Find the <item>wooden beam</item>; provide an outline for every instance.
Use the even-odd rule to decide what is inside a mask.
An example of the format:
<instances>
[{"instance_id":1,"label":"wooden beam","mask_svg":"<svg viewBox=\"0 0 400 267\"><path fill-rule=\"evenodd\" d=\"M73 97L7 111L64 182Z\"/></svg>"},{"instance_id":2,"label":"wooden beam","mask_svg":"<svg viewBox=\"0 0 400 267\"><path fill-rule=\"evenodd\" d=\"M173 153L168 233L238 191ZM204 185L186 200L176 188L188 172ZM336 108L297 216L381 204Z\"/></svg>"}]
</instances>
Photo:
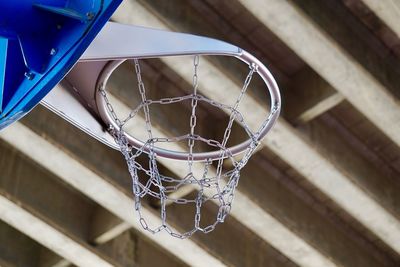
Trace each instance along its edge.
<instances>
[{"instance_id":1,"label":"wooden beam","mask_svg":"<svg viewBox=\"0 0 400 267\"><path fill-rule=\"evenodd\" d=\"M134 260L135 264L142 267L165 266L171 266L175 267L187 265L175 257L171 257L167 252L154 245L152 241L137 235L129 224L127 230L126 228L127 223L121 220L113 214L100 207L95 212L92 225L92 238L96 243L96 247L108 254L113 258L116 257L121 258L122 262L122 266L131 266L130 261ZM125 231L121 232L125 227Z\"/></svg>"},{"instance_id":2,"label":"wooden beam","mask_svg":"<svg viewBox=\"0 0 400 267\"><path fill-rule=\"evenodd\" d=\"M118 235L114 237L114 238L107 242L97 246L100 251L104 251L104 253L110 257L114 258L118 258L121 266L132 266L132 262L134 262L134 265L143 266L138 260L138 250L137 235L132 231L125 231ZM163 257L163 255L156 252L160 251L154 251L154 258ZM173 265L166 264L163 266L171 266ZM164 259L166 263L169 259ZM169 256L165 258L170 258Z\"/></svg>"},{"instance_id":3,"label":"wooden beam","mask_svg":"<svg viewBox=\"0 0 400 267\"><path fill-rule=\"evenodd\" d=\"M375 123L377 127L398 145L400 145L400 105L394 96L368 72L357 62L350 56L334 41L321 29L315 24L301 11L288 1L272 0L262 1L264 0L239 0L240 3L250 11L273 32L282 40L322 77L337 90L353 105L369 119Z\"/></svg>"},{"instance_id":4,"label":"wooden beam","mask_svg":"<svg viewBox=\"0 0 400 267\"><path fill-rule=\"evenodd\" d=\"M71 265L73 264L69 261L70 260L65 259L60 256L49 250L42 250L40 253L40 258L39 267L67 267Z\"/></svg>"},{"instance_id":5,"label":"wooden beam","mask_svg":"<svg viewBox=\"0 0 400 267\"><path fill-rule=\"evenodd\" d=\"M320 28L333 40L356 62L361 66L382 84L385 89L398 100L400 96L398 88L400 73L400 63L397 58L393 53L396 49L397 36L390 31L367 7L358 0L359 5L357 5L360 10L354 10L357 8L355 4L350 4L355 0L345 1L341 1L329 0L316 2L311 0L299 0L293 3L313 21Z\"/></svg>"},{"instance_id":6,"label":"wooden beam","mask_svg":"<svg viewBox=\"0 0 400 267\"><path fill-rule=\"evenodd\" d=\"M337 93L336 93L324 99L323 99L319 102L300 113L297 119L296 118L296 123L298 123L303 124L312 120L322 114L331 109L340 103L344 100L344 98L341 94Z\"/></svg>"},{"instance_id":7,"label":"wooden beam","mask_svg":"<svg viewBox=\"0 0 400 267\"><path fill-rule=\"evenodd\" d=\"M53 265L53 267L68 267L72 265L73 264L65 259L61 259L60 261Z\"/></svg>"},{"instance_id":8,"label":"wooden beam","mask_svg":"<svg viewBox=\"0 0 400 267\"><path fill-rule=\"evenodd\" d=\"M98 207L95 212L91 228L91 234L90 232L92 242L97 245L100 245L108 242L121 234L131 228L131 225L117 217L113 216L110 212L100 207Z\"/></svg>"},{"instance_id":9,"label":"wooden beam","mask_svg":"<svg viewBox=\"0 0 400 267\"><path fill-rule=\"evenodd\" d=\"M396 130L400 125L396 122L400 121L400 113L393 97L385 92L384 88L365 71L348 57L337 47L301 13L286 1L268 1L264 2L251 0L241 2L263 21L270 23L274 22L275 29L271 29L279 36L323 77L336 88L340 87L340 91L350 102L354 102L370 115L372 109L376 112L371 115L375 116L378 108L381 113L378 117L385 117L383 121L379 121L381 128L388 124L388 136L397 137L400 144L400 130ZM267 138L263 140L262 144L268 147L341 207L395 250L400 252L400 226L399 221L372 198L348 179L348 174L334 165L322 155L306 141L288 124L284 121L280 120ZM207 73L200 74L201 79L207 80L207 86L200 84L202 94L221 102L226 101L227 96L234 96L238 91L238 86L234 83L223 73L206 60L202 60L200 69L206 69ZM144 8L135 2L124 2L114 15L114 20L120 22L151 26L168 30L168 26ZM249 115L247 119L250 125L255 129L264 118L258 114L266 108L250 97L243 99L241 106L242 110L246 110ZM162 59L169 67L184 78L191 77L192 70L184 63L180 63L169 58ZM307 38L315 41L318 51L312 51ZM360 90L367 90L368 98ZM308 43L297 45L302 40ZM371 99L377 99L377 103L371 102ZM311 58L307 55L315 55L315 58ZM331 63L328 69L326 62ZM346 196L353 195L351 200ZM332 72L332 70L342 70L338 72ZM279 29L285 33L279 34ZM129 16L134 13L139 15ZM271 13L265 14L266 10Z\"/></svg>"},{"instance_id":10,"label":"wooden beam","mask_svg":"<svg viewBox=\"0 0 400 267\"><path fill-rule=\"evenodd\" d=\"M393 30L397 36L399 39L400 37L400 26L399 22L400 12L400 4L398 1L394 0L388 0L384 1L380 0L362 0L363 3L368 6L371 11L377 15L387 26Z\"/></svg>"},{"instance_id":11,"label":"wooden beam","mask_svg":"<svg viewBox=\"0 0 400 267\"><path fill-rule=\"evenodd\" d=\"M9 262L5 261L1 259L0 260L0 266L5 267L17 267L17 266Z\"/></svg>"},{"instance_id":12,"label":"wooden beam","mask_svg":"<svg viewBox=\"0 0 400 267\"><path fill-rule=\"evenodd\" d=\"M330 114L324 114L317 120L300 127L301 130L313 144L315 144L319 151L336 164L339 168L344 169L354 178L353 182L361 188L364 188L374 196L379 199L384 207L393 214L399 214L400 210L400 198L398 194L400 190L400 184L397 180L383 172L376 165L372 164L365 158L359 156L359 151L356 150L359 140L351 134L349 130L342 125ZM331 134L332 131L337 131L336 135Z\"/></svg>"},{"instance_id":13,"label":"wooden beam","mask_svg":"<svg viewBox=\"0 0 400 267\"><path fill-rule=\"evenodd\" d=\"M36 267L36 265L32 264L38 262L40 252L43 247L38 243L9 225L4 222L0 220L0 266L21 267Z\"/></svg>"},{"instance_id":14,"label":"wooden beam","mask_svg":"<svg viewBox=\"0 0 400 267\"><path fill-rule=\"evenodd\" d=\"M390 63L397 60L395 59L400 57L400 51L399 47L400 43L400 39L396 33L380 18L367 5L360 0L346 0L342 2L342 8L343 6L353 14L349 16L346 16L347 20L351 21L350 17L353 17L353 19L358 21L364 27L365 31L361 30L355 29L361 35L371 40L368 36L374 36L375 38L374 44L373 46L376 53L381 56L386 58L383 59L390 65L394 65ZM377 68L381 71L383 75L387 75L387 70L380 67ZM371 64L376 65L376 63L371 62ZM389 58L394 60L388 61ZM364 34L367 30L368 34ZM351 28L351 26L347 23L350 27L345 28ZM396 95L399 97L399 94Z\"/></svg>"},{"instance_id":15,"label":"wooden beam","mask_svg":"<svg viewBox=\"0 0 400 267\"><path fill-rule=\"evenodd\" d=\"M3 193L0 196L0 218L7 223L38 242L66 258L78 266L89 266L93 265L98 266L113 266L113 265L100 257L86 247L80 244L60 231L27 210L24 209L10 199Z\"/></svg>"},{"instance_id":16,"label":"wooden beam","mask_svg":"<svg viewBox=\"0 0 400 267\"><path fill-rule=\"evenodd\" d=\"M376 246L366 239L364 233L360 233L360 228L349 226L349 221L343 219L343 217L337 215L337 207L327 206L312 187L301 185L302 181L297 173L292 171L286 171L285 166L282 162L270 153L263 152L255 155L248 165L243 171L239 185L241 190L262 206L279 220L301 236L312 245L320 250L324 255L328 255L333 260L340 266L390 266L395 265L393 260L387 255L387 251L378 250Z\"/></svg>"},{"instance_id":17,"label":"wooden beam","mask_svg":"<svg viewBox=\"0 0 400 267\"><path fill-rule=\"evenodd\" d=\"M310 121L334 107L343 101L344 97L339 93L316 73L308 68L305 68L294 76L291 83L292 85L289 90L282 90L283 98L286 102L283 108L283 116L289 121L296 125L306 123Z\"/></svg>"},{"instance_id":18,"label":"wooden beam","mask_svg":"<svg viewBox=\"0 0 400 267\"><path fill-rule=\"evenodd\" d=\"M170 253L189 265L196 266L225 266L222 262L213 257L204 250L188 239L184 240L180 240L172 239L169 235L165 234L152 235L142 228L133 214L133 200L119 189L105 180L59 148L51 144L47 141L21 124L17 123L0 133L1 138L12 145L28 157L59 177L59 178L101 205L128 223L138 231ZM142 211L143 215L151 221L157 222L161 220L145 207ZM185 254L180 252L185 250Z\"/></svg>"}]
</instances>

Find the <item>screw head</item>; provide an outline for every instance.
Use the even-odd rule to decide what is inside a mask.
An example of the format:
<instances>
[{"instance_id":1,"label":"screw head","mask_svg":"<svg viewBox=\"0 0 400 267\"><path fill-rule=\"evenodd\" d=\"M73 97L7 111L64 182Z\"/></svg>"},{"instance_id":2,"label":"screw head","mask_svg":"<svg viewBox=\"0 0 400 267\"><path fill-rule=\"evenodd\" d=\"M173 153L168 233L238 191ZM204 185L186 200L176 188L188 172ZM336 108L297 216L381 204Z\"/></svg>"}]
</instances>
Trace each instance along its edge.
<instances>
[{"instance_id":1,"label":"screw head","mask_svg":"<svg viewBox=\"0 0 400 267\"><path fill-rule=\"evenodd\" d=\"M25 72L24 75L28 80L33 80L35 76L35 74L31 72Z\"/></svg>"}]
</instances>

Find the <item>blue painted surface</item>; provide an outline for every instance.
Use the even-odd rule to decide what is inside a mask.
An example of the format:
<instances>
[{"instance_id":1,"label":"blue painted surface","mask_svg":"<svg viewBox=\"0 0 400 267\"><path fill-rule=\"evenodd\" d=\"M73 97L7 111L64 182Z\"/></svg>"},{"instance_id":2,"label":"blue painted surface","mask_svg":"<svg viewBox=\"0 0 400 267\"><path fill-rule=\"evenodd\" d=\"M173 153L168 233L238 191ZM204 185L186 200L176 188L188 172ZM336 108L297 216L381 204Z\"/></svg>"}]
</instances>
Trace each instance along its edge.
<instances>
[{"instance_id":1,"label":"blue painted surface","mask_svg":"<svg viewBox=\"0 0 400 267\"><path fill-rule=\"evenodd\" d=\"M0 114L2 111L2 104L3 94L5 79L5 68L6 68L5 64L0 64ZM7 54L8 40L0 37L0 62L6 62L6 58Z\"/></svg>"},{"instance_id":2,"label":"blue painted surface","mask_svg":"<svg viewBox=\"0 0 400 267\"><path fill-rule=\"evenodd\" d=\"M19 119L36 106L45 95L62 79L83 53L119 5L122 0L22 0L15 1L0 0L0 125L1 129Z\"/></svg>"}]
</instances>

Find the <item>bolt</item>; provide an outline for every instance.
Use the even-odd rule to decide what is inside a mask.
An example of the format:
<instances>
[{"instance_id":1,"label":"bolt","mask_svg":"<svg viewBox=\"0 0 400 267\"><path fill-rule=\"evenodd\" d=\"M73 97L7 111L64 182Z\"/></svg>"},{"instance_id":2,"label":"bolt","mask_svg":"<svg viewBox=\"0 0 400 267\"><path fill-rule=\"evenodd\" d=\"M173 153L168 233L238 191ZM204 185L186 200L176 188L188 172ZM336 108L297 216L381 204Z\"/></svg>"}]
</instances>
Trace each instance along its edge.
<instances>
[{"instance_id":1,"label":"bolt","mask_svg":"<svg viewBox=\"0 0 400 267\"><path fill-rule=\"evenodd\" d=\"M54 56L57 52L57 49L56 48L52 48L50 51L50 55Z\"/></svg>"},{"instance_id":2,"label":"bolt","mask_svg":"<svg viewBox=\"0 0 400 267\"><path fill-rule=\"evenodd\" d=\"M27 79L29 80L33 80L35 76L35 74L31 72L25 72L24 74Z\"/></svg>"},{"instance_id":3,"label":"bolt","mask_svg":"<svg viewBox=\"0 0 400 267\"><path fill-rule=\"evenodd\" d=\"M95 15L93 12L88 12L87 11L86 16L89 21L93 19Z\"/></svg>"}]
</instances>

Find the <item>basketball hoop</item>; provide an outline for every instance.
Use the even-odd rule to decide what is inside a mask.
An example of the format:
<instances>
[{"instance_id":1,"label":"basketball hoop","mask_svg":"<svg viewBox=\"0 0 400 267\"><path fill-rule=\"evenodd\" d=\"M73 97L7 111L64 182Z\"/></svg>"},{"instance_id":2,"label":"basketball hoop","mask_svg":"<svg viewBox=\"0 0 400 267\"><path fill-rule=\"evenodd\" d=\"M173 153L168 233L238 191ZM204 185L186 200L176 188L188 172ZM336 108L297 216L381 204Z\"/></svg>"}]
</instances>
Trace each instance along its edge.
<instances>
[{"instance_id":1,"label":"basketball hoop","mask_svg":"<svg viewBox=\"0 0 400 267\"><path fill-rule=\"evenodd\" d=\"M124 118L119 118L114 110L113 106L107 95L107 83L113 71L125 61L121 60L108 63L103 70L98 83L98 88L96 92L96 103L101 117L108 127L127 163L133 183L133 191L135 198L135 209L139 216L139 220L144 229L152 233L157 233L164 230L176 238L187 238L197 231L207 233L213 230L217 224L223 222L230 211L241 170L255 151L260 141L271 128L279 115L280 107L280 98L277 85L268 70L256 59L245 51L241 52L237 57L249 65L249 71L236 100L233 105L227 105L208 98L200 94L198 88L198 72L200 55L195 53L193 63L193 90L191 94L178 97L155 99L149 99L146 93L146 88L141 75L141 70L138 58L133 59L141 100L139 105L132 109L128 116ZM188 133L180 136L162 137L154 136L152 129L152 121L149 109L152 105L166 105L183 102L190 101L191 107L190 119L188 122L190 129ZM271 100L270 113L257 131L251 130L238 108L255 73L260 75L267 86ZM229 121L224 132L223 139L219 141L205 138L197 134L195 129L197 124L196 107L201 101L205 105L209 105L229 114ZM195 205L194 225L192 229L183 233L175 233L167 221L166 205L170 202L182 205L191 203ZM161 225L150 227L150 225L142 215L141 208L141 200L146 197L150 197L158 200L161 208ZM143 112L146 124L147 140L143 141L126 132L125 127L126 123L138 116L139 111ZM182 164L186 164L187 172L181 174L177 177L172 177L162 174L157 162L161 158L180 161ZM201 208L207 201L212 201L218 205L218 212L214 222L205 226L200 226L201 216ZM242 127L248 137L246 141L231 147L226 146L231 133L232 127L235 122ZM174 192L185 186L191 186L197 190L195 197L172 197ZM185 152L169 150L159 147L160 143L183 142L187 143ZM195 142L202 142L213 148L213 151L197 153L193 151ZM202 173L194 175L193 164L202 164ZM147 155L147 166L143 166L137 159L142 155ZM230 161L232 168L228 170L223 169L224 161ZM241 159L236 158L239 154Z\"/></svg>"}]
</instances>

